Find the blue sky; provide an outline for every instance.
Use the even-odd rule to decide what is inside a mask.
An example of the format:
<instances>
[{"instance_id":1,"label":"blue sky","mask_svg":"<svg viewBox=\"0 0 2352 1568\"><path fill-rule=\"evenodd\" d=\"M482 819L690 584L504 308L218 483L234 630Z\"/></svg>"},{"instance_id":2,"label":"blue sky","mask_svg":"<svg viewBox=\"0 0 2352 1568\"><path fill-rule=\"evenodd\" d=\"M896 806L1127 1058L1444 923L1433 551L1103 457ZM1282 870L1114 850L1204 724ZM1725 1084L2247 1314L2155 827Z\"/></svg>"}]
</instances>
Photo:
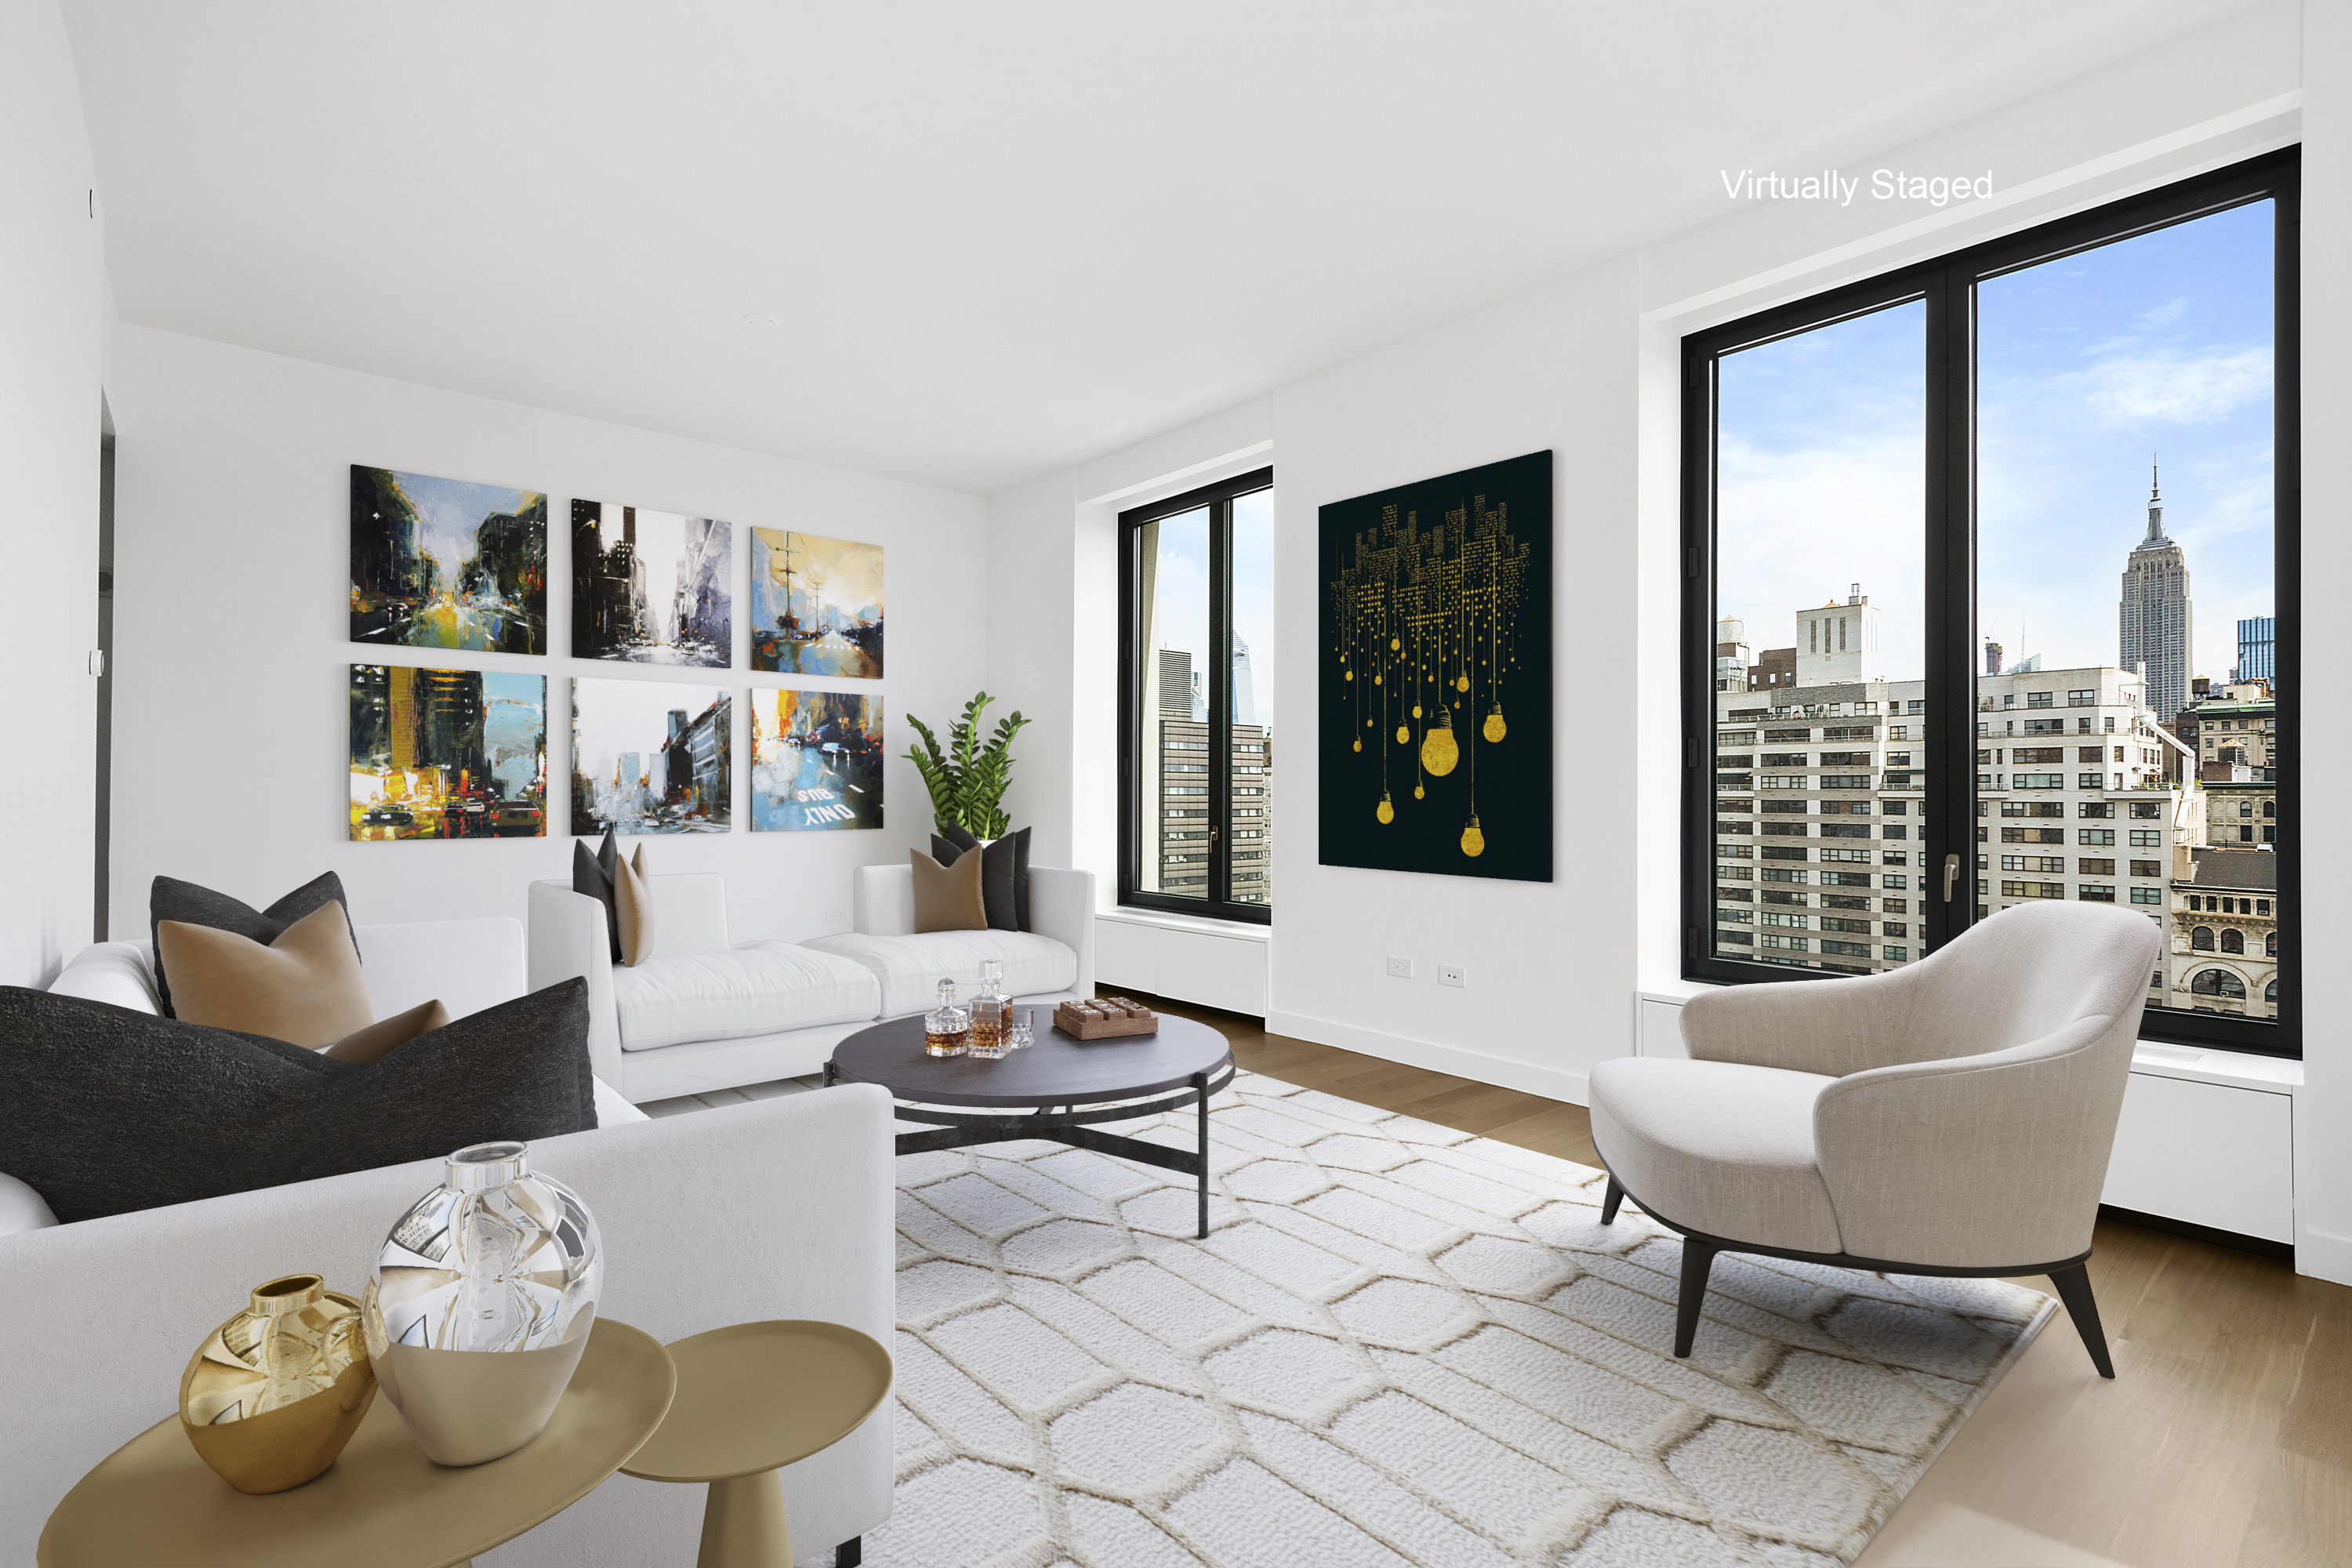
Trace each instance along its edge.
<instances>
[{"instance_id":1,"label":"blue sky","mask_svg":"<svg viewBox=\"0 0 2352 1568\"><path fill-rule=\"evenodd\" d=\"M2150 450L2161 461L2166 531L2186 552L2195 604L2195 673L2221 679L2234 660L2237 619L2273 612L2271 205L2261 202L1994 279L1979 287L1979 611L1983 633L2003 643L2009 660L2040 652L2046 668L2116 662L2119 578L2127 552L2145 532ZM1752 647L1789 647L1796 608L1843 596L1856 579L1880 609L1888 678L1920 675L1924 307L1914 303L1728 357L1723 362L1719 609L1746 616Z\"/></svg>"},{"instance_id":2,"label":"blue sky","mask_svg":"<svg viewBox=\"0 0 2352 1568\"><path fill-rule=\"evenodd\" d=\"M1274 491L1270 489L1235 499L1232 510L1234 616L1235 636L1250 650L1256 722L1270 725L1274 715L1273 608L1272 585ZM1159 527L1159 562L1156 584L1159 605L1158 634L1160 646L1192 652L1193 669L1205 672L1209 621L1208 510L1204 508L1164 520Z\"/></svg>"}]
</instances>

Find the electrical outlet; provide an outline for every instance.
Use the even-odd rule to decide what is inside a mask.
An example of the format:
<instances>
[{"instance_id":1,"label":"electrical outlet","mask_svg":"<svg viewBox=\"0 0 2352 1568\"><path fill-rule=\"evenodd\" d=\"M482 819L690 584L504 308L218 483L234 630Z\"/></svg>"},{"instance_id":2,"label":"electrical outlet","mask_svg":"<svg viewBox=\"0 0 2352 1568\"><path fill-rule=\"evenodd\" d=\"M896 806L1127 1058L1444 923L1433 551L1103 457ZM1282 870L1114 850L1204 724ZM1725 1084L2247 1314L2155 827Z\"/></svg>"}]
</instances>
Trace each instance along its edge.
<instances>
[{"instance_id":1,"label":"electrical outlet","mask_svg":"<svg viewBox=\"0 0 2352 1568\"><path fill-rule=\"evenodd\" d=\"M1458 965L1440 965L1438 971L1438 982L1442 986L1466 987L1466 969Z\"/></svg>"},{"instance_id":2,"label":"electrical outlet","mask_svg":"<svg viewBox=\"0 0 2352 1568\"><path fill-rule=\"evenodd\" d=\"M1412 978L1412 961L1408 957L1391 956L1386 961L1386 974L1391 977L1408 979Z\"/></svg>"}]
</instances>

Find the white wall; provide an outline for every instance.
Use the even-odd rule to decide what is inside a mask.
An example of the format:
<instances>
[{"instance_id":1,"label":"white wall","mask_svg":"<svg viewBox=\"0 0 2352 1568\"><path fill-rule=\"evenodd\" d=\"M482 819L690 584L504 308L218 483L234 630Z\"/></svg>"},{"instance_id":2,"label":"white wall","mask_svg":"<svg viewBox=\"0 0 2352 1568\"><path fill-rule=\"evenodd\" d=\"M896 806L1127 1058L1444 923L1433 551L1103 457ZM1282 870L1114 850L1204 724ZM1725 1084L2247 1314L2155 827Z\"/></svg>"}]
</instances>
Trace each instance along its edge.
<instances>
[{"instance_id":1,"label":"white wall","mask_svg":"<svg viewBox=\"0 0 2352 1568\"><path fill-rule=\"evenodd\" d=\"M1597 737L1631 733L1635 715L1626 697L1626 654L1638 632L1633 595L1609 588L1635 578L1636 411L1626 395L1634 377L1639 269L1629 258L1279 390L1273 398L1277 537L1276 707L1293 739L1278 746L1271 1029L1582 1103L1591 1064L1631 1050L1628 981L1635 960L1628 895L1634 886L1629 760ZM1318 865L1313 803L1319 789L1313 729L1318 647L1318 508L1326 503L1549 447L1553 453L1554 880L1544 883L1393 873ZM1465 966L1465 988L1437 986L1439 964ZM1386 977L1387 955L1414 959L1413 980Z\"/></svg>"},{"instance_id":2,"label":"white wall","mask_svg":"<svg viewBox=\"0 0 2352 1568\"><path fill-rule=\"evenodd\" d=\"M0 984L41 985L91 934L96 687L86 662L96 643L100 374L108 311L98 222L89 194L94 183L73 64L57 6L12 4L0 8L0 733L7 737L6 764L0 766L0 820L11 825L6 854L0 856Z\"/></svg>"},{"instance_id":3,"label":"white wall","mask_svg":"<svg viewBox=\"0 0 2352 1568\"><path fill-rule=\"evenodd\" d=\"M2342 285L2352 268L2352 6L2315 3L2309 8L2305 37L2302 394L2304 474L2302 577L2306 683L2323 669L2331 630L2341 623L2343 585L2352 581L2352 502L2334 473L2352 416L2352 302ZM2352 1285L2352 1016L2342 1004L2343 955L2352 952L2352 910L2331 894L2346 869L2314 852L2304 861L2303 942L2306 971L2305 1089L2297 1098L2294 1131L2299 1269ZM2305 700L2306 722L2299 736L2306 826L2324 821L2335 782L2352 775L2352 736L2314 696ZM2342 853L2337 839L2305 826L2305 842Z\"/></svg>"},{"instance_id":4,"label":"white wall","mask_svg":"<svg viewBox=\"0 0 2352 1568\"><path fill-rule=\"evenodd\" d=\"M733 833L641 837L655 870L724 872L734 935L794 939L848 928L852 868L893 859L928 840L931 811L907 750L908 709L941 729L982 679L984 512L978 498L478 398L126 324L120 330L109 390L117 426L118 690L111 887L115 936L144 935L151 879L169 873L263 904L327 868L338 872L362 922L524 912L529 880L569 876L570 676L722 684L737 694ZM551 646L569 648L569 501L577 497L722 518L735 524L735 667L707 672L451 650L380 651L348 642L347 475L354 461L549 492ZM550 837L541 839L350 843L347 830L348 666L355 660L542 673L549 677ZM745 584L751 524L873 542L886 548L887 674L879 682L750 674ZM740 694L752 686L879 692L889 749L884 830L751 834L748 828L749 731Z\"/></svg>"},{"instance_id":5,"label":"white wall","mask_svg":"<svg viewBox=\"0 0 2352 1568\"><path fill-rule=\"evenodd\" d=\"M1633 989L1679 975L1679 516L1677 341L1684 332L2117 197L2295 140L2305 64L2301 8L2280 1L1860 165L1993 170L1998 195L1965 208L1761 204L1533 294L1273 392L1264 402L1000 495L990 503L995 569L1052 582L1069 558L1079 620L1066 663L996 639L997 685L1032 708L1089 713L1095 750L1108 759L1116 590L1091 523L1106 491L1172 491L1185 465L1213 464L1245 439L1266 443L1278 479L1276 706L1297 737L1280 752L1271 1027L1306 1037L1580 1100L1590 1064L1630 1049ZM1542 887L1318 867L1313 819L1317 508L1322 503L1545 447L1556 450L1559 880ZM1115 805L1108 773L1071 764L1031 773L1023 804L1034 817L1095 822ZM2352 174L2352 115L2332 156L2315 140L2305 172L2311 211L2341 211L2342 175ZM2305 1204L2306 1227L2341 1204L2336 1226L2352 1243L2352 1154L2307 1155L2334 1185ZM2303 1098L2304 1126L2329 1128L2332 1152L2352 1148L2352 1061L2336 1090ZM1472 984L1461 993L1384 976L1388 953L1469 966ZM2319 351L2306 349L2306 412L2314 462L2352 406L2318 397ZM2338 37L2326 65L2338 104L2352 87L2352 43ZM2326 243L2337 272L2352 234L2306 220L2306 247ZM2347 580L2352 555L2338 529L2333 571L2305 573L2315 592ZM2306 516L2306 559L2330 530L2316 508ZM2309 1043L2315 1060L2345 1042L2316 1026ZM1534 1022L1571 997L1565 1028ZM2332 275L2315 252L2307 276Z\"/></svg>"}]
</instances>

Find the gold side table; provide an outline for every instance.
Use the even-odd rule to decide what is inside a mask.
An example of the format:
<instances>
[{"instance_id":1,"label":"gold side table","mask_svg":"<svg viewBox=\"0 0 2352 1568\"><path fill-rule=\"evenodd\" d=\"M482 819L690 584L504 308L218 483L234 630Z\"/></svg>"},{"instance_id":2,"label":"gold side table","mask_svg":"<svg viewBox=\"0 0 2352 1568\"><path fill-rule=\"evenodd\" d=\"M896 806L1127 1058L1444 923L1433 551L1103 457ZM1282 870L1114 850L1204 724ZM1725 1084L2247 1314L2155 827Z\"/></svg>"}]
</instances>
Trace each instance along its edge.
<instances>
[{"instance_id":1,"label":"gold side table","mask_svg":"<svg viewBox=\"0 0 2352 1568\"><path fill-rule=\"evenodd\" d=\"M888 1352L871 1337L850 1327L815 1321L776 1321L733 1325L684 1339L667 1347L677 1371L677 1394L658 1430L621 1467L624 1474L653 1481L709 1484L698 1568L791 1568L793 1558L777 1470L836 1443L866 1421L892 1388L893 1369ZM853 1564L862 1555L859 1542L845 1542L836 1562Z\"/></svg>"},{"instance_id":2,"label":"gold side table","mask_svg":"<svg viewBox=\"0 0 2352 1568\"><path fill-rule=\"evenodd\" d=\"M660 1426L677 1386L677 1373L663 1347L647 1333L613 1320L598 1320L567 1390L540 1437L514 1454L479 1466L447 1469L428 1460L387 1400L377 1399L335 1464L313 1481L270 1496L238 1493L201 1461L174 1415L133 1438L84 1476L52 1512L38 1541L39 1568L119 1568L138 1563L191 1568L466 1568L475 1556L525 1532L575 1502L614 1473Z\"/></svg>"}]
</instances>

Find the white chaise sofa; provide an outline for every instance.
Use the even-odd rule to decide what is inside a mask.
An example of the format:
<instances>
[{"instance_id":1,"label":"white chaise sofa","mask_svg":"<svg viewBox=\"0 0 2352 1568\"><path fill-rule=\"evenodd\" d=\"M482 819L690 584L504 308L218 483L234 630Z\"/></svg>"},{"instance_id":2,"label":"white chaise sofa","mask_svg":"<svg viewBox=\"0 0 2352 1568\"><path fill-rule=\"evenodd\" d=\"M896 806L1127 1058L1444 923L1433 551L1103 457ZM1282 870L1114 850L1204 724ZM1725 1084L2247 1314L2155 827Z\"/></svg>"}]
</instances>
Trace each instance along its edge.
<instances>
[{"instance_id":1,"label":"white chaise sofa","mask_svg":"<svg viewBox=\"0 0 2352 1568\"><path fill-rule=\"evenodd\" d=\"M1031 930L915 933L911 868L904 865L863 867L854 874L854 931L801 942L730 942L723 877L705 873L650 877L655 955L632 968L613 965L604 905L561 881L534 882L530 889L529 983L534 990L579 975L589 986L592 1060L599 1079L635 1103L817 1073L841 1038L877 1020L925 1011L941 977L951 978L968 994L987 958L1003 962L1007 990L1021 1003L1040 1005L1093 994L1095 883L1092 872L1031 868Z\"/></svg>"},{"instance_id":2,"label":"white chaise sofa","mask_svg":"<svg viewBox=\"0 0 2352 1568\"><path fill-rule=\"evenodd\" d=\"M172 1415L187 1357L257 1282L295 1270L321 1271L331 1289L357 1292L392 1222L443 1173L436 1159L125 1215L0 1234L0 1329L20 1348L0 1384L0 1428L16 1436L0 1476L0 1566L29 1568L47 1513L86 1470L142 1429ZM808 1317L849 1324L891 1344L895 1316L895 1200L889 1099L878 1088L851 1086L653 1121L599 1084L600 1129L538 1142L533 1163L578 1189L597 1216L607 1258L602 1312L668 1341L737 1321ZM698 1536L702 1489L614 1478L564 1513L478 1560L487 1568L624 1568L691 1561ZM510 919L358 927L359 945L379 1016L437 995L457 1016L519 995L524 973L521 925ZM891 1405L846 1439L782 1472L787 1513L798 1549L810 1552L862 1536L887 1519L893 1477ZM103 943L77 956L51 990L157 1011L145 943Z\"/></svg>"}]
</instances>

